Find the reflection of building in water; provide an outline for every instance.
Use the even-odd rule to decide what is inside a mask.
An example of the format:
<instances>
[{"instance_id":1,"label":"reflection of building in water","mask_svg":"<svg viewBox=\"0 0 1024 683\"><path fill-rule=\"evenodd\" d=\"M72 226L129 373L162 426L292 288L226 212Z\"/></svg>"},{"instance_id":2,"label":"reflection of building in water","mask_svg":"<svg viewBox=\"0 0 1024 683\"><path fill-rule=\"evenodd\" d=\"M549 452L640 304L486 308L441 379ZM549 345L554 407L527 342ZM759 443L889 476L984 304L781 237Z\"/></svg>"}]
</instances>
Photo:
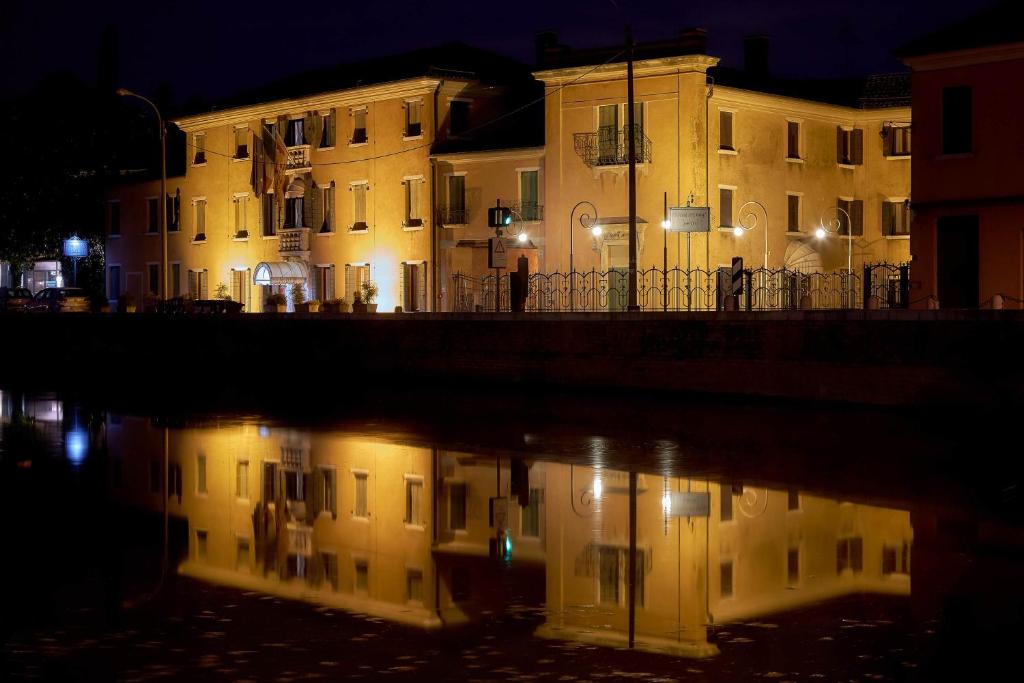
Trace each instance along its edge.
<instances>
[{"instance_id":1,"label":"reflection of building in water","mask_svg":"<svg viewBox=\"0 0 1024 683\"><path fill-rule=\"evenodd\" d=\"M377 439L326 432L313 433L243 424L167 430L169 514L188 518L189 554L178 570L183 574L219 583L333 606L427 627L460 622L502 597L487 575L497 569L489 559L489 499L494 490L494 463L440 452L435 458L433 449L392 444ZM161 510L164 489L163 430L135 417L112 418L108 428L114 482L129 503ZM517 514L511 538L521 556L542 560L540 503L535 490L522 522ZM433 481L439 481L440 495L435 496Z\"/></svg>"},{"instance_id":2,"label":"reflection of building in water","mask_svg":"<svg viewBox=\"0 0 1024 683\"><path fill-rule=\"evenodd\" d=\"M189 553L178 571L205 580L324 604L427 627L455 624L495 611L519 579L515 594L547 599L547 619L539 634L618 645L625 643L628 626L629 564L628 472L545 462L527 463L483 455L403 445L372 437L233 424L167 431L169 512L189 520ZM908 512L835 501L798 492L737 487L647 473L638 474L636 630L638 646L701 657L717 651L707 640L708 624L755 618L859 591L908 595L911 531ZM162 510L164 490L163 432L142 419L111 418L108 433L115 483L129 502ZM511 568L491 557L511 551ZM496 543L499 528L507 529L509 546Z\"/></svg>"},{"instance_id":3,"label":"reflection of building in water","mask_svg":"<svg viewBox=\"0 0 1024 683\"><path fill-rule=\"evenodd\" d=\"M708 656L717 650L707 642L707 625L762 616L855 592L876 592L909 595L910 513L826 499L795 492L728 486L639 473L637 487L637 532L636 635L638 646L692 656ZM538 631L542 635L622 645L626 639L628 620L628 472L549 463L547 467L547 534L552 539L547 557L548 622ZM673 492L709 493L709 516L672 518Z\"/></svg>"}]
</instances>

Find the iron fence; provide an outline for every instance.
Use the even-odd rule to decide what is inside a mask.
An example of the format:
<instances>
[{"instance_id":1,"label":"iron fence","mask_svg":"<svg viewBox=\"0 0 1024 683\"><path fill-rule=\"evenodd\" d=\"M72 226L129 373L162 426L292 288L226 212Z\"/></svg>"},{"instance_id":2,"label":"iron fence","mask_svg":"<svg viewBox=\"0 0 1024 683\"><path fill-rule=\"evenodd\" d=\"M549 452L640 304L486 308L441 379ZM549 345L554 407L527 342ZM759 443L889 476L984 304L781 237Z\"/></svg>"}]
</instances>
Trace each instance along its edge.
<instances>
[{"instance_id":1,"label":"iron fence","mask_svg":"<svg viewBox=\"0 0 1024 683\"><path fill-rule=\"evenodd\" d=\"M905 264L867 264L858 272L839 271L827 272L756 268L743 271L742 288L736 303L739 310L760 311L812 309L906 308L909 303L909 266ZM626 311L628 303L628 269L613 269L605 271L580 271L530 274L527 288L525 310L533 312L591 312ZM637 303L642 311L706 311L725 310L733 288L732 269L667 269L653 268L637 272ZM495 298L501 311L510 311L509 274L474 277L458 273L453 276L452 310L456 312L495 311Z\"/></svg>"}]
</instances>

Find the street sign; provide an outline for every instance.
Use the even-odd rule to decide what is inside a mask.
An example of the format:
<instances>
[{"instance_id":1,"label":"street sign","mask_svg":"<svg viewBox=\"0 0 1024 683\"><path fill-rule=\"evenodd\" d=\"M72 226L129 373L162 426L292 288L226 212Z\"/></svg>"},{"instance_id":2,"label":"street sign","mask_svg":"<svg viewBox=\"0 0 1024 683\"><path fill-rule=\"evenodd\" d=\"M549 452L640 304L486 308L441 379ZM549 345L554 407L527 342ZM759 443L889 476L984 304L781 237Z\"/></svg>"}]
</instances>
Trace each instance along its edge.
<instances>
[{"instance_id":1,"label":"street sign","mask_svg":"<svg viewBox=\"0 0 1024 683\"><path fill-rule=\"evenodd\" d=\"M509 499L505 497L493 497L490 499L492 508L492 527L496 529L504 529L508 527L508 518Z\"/></svg>"},{"instance_id":2,"label":"street sign","mask_svg":"<svg viewBox=\"0 0 1024 683\"><path fill-rule=\"evenodd\" d=\"M710 499L708 492L670 492L666 507L667 517L709 517Z\"/></svg>"},{"instance_id":3,"label":"street sign","mask_svg":"<svg viewBox=\"0 0 1024 683\"><path fill-rule=\"evenodd\" d=\"M501 238L489 238L489 268L498 268L503 269L507 267L507 250Z\"/></svg>"},{"instance_id":4,"label":"street sign","mask_svg":"<svg viewBox=\"0 0 1024 683\"><path fill-rule=\"evenodd\" d=\"M706 207L669 207L668 216L669 223L668 232L709 232L710 224L710 209Z\"/></svg>"},{"instance_id":5,"label":"street sign","mask_svg":"<svg viewBox=\"0 0 1024 683\"><path fill-rule=\"evenodd\" d=\"M66 257L77 258L83 258L88 256L88 243L76 236L72 237L63 241L63 252Z\"/></svg>"}]
</instances>

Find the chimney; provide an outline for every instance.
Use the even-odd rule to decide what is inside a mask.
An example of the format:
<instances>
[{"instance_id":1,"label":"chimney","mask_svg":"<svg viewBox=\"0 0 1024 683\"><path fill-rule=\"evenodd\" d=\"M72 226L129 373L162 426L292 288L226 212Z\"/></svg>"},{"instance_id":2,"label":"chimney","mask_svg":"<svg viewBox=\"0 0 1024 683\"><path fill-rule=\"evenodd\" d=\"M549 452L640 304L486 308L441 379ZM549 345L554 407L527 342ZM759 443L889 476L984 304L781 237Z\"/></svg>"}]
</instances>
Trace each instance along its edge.
<instances>
[{"instance_id":1,"label":"chimney","mask_svg":"<svg viewBox=\"0 0 1024 683\"><path fill-rule=\"evenodd\" d=\"M686 54L707 54L707 33L706 29L698 27L688 27L680 30L678 36L678 41L681 53Z\"/></svg>"},{"instance_id":2,"label":"chimney","mask_svg":"<svg viewBox=\"0 0 1024 683\"><path fill-rule=\"evenodd\" d=\"M744 38L744 70L749 77L761 80L767 79L770 75L769 64L769 52L770 40L768 35L755 35Z\"/></svg>"},{"instance_id":3,"label":"chimney","mask_svg":"<svg viewBox=\"0 0 1024 683\"><path fill-rule=\"evenodd\" d=\"M551 65L551 59L558 47L558 37L556 32L552 31L543 31L536 34L535 41L535 57L537 66L542 68Z\"/></svg>"}]
</instances>

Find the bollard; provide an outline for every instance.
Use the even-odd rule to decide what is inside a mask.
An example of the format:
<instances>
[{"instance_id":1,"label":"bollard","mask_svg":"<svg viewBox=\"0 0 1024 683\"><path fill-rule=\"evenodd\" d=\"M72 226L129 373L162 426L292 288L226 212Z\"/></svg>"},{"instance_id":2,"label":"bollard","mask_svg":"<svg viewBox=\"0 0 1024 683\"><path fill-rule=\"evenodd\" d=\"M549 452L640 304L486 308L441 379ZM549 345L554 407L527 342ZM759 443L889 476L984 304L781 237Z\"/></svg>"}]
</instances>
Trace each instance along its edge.
<instances>
[{"instance_id":1,"label":"bollard","mask_svg":"<svg viewBox=\"0 0 1024 683\"><path fill-rule=\"evenodd\" d=\"M810 295L805 294L801 296L799 302L799 306L800 310L812 310L812 301Z\"/></svg>"},{"instance_id":2,"label":"bollard","mask_svg":"<svg viewBox=\"0 0 1024 683\"><path fill-rule=\"evenodd\" d=\"M998 293L993 295L992 300L992 310L1002 310L1004 307L1004 300L1003 295Z\"/></svg>"},{"instance_id":3,"label":"bollard","mask_svg":"<svg viewBox=\"0 0 1024 683\"><path fill-rule=\"evenodd\" d=\"M880 300L878 296L874 295L869 295L866 300L866 304L865 308L869 310L878 310L880 307Z\"/></svg>"},{"instance_id":4,"label":"bollard","mask_svg":"<svg viewBox=\"0 0 1024 683\"><path fill-rule=\"evenodd\" d=\"M728 312L735 312L739 310L739 295L726 295L724 302L724 310Z\"/></svg>"}]
</instances>

